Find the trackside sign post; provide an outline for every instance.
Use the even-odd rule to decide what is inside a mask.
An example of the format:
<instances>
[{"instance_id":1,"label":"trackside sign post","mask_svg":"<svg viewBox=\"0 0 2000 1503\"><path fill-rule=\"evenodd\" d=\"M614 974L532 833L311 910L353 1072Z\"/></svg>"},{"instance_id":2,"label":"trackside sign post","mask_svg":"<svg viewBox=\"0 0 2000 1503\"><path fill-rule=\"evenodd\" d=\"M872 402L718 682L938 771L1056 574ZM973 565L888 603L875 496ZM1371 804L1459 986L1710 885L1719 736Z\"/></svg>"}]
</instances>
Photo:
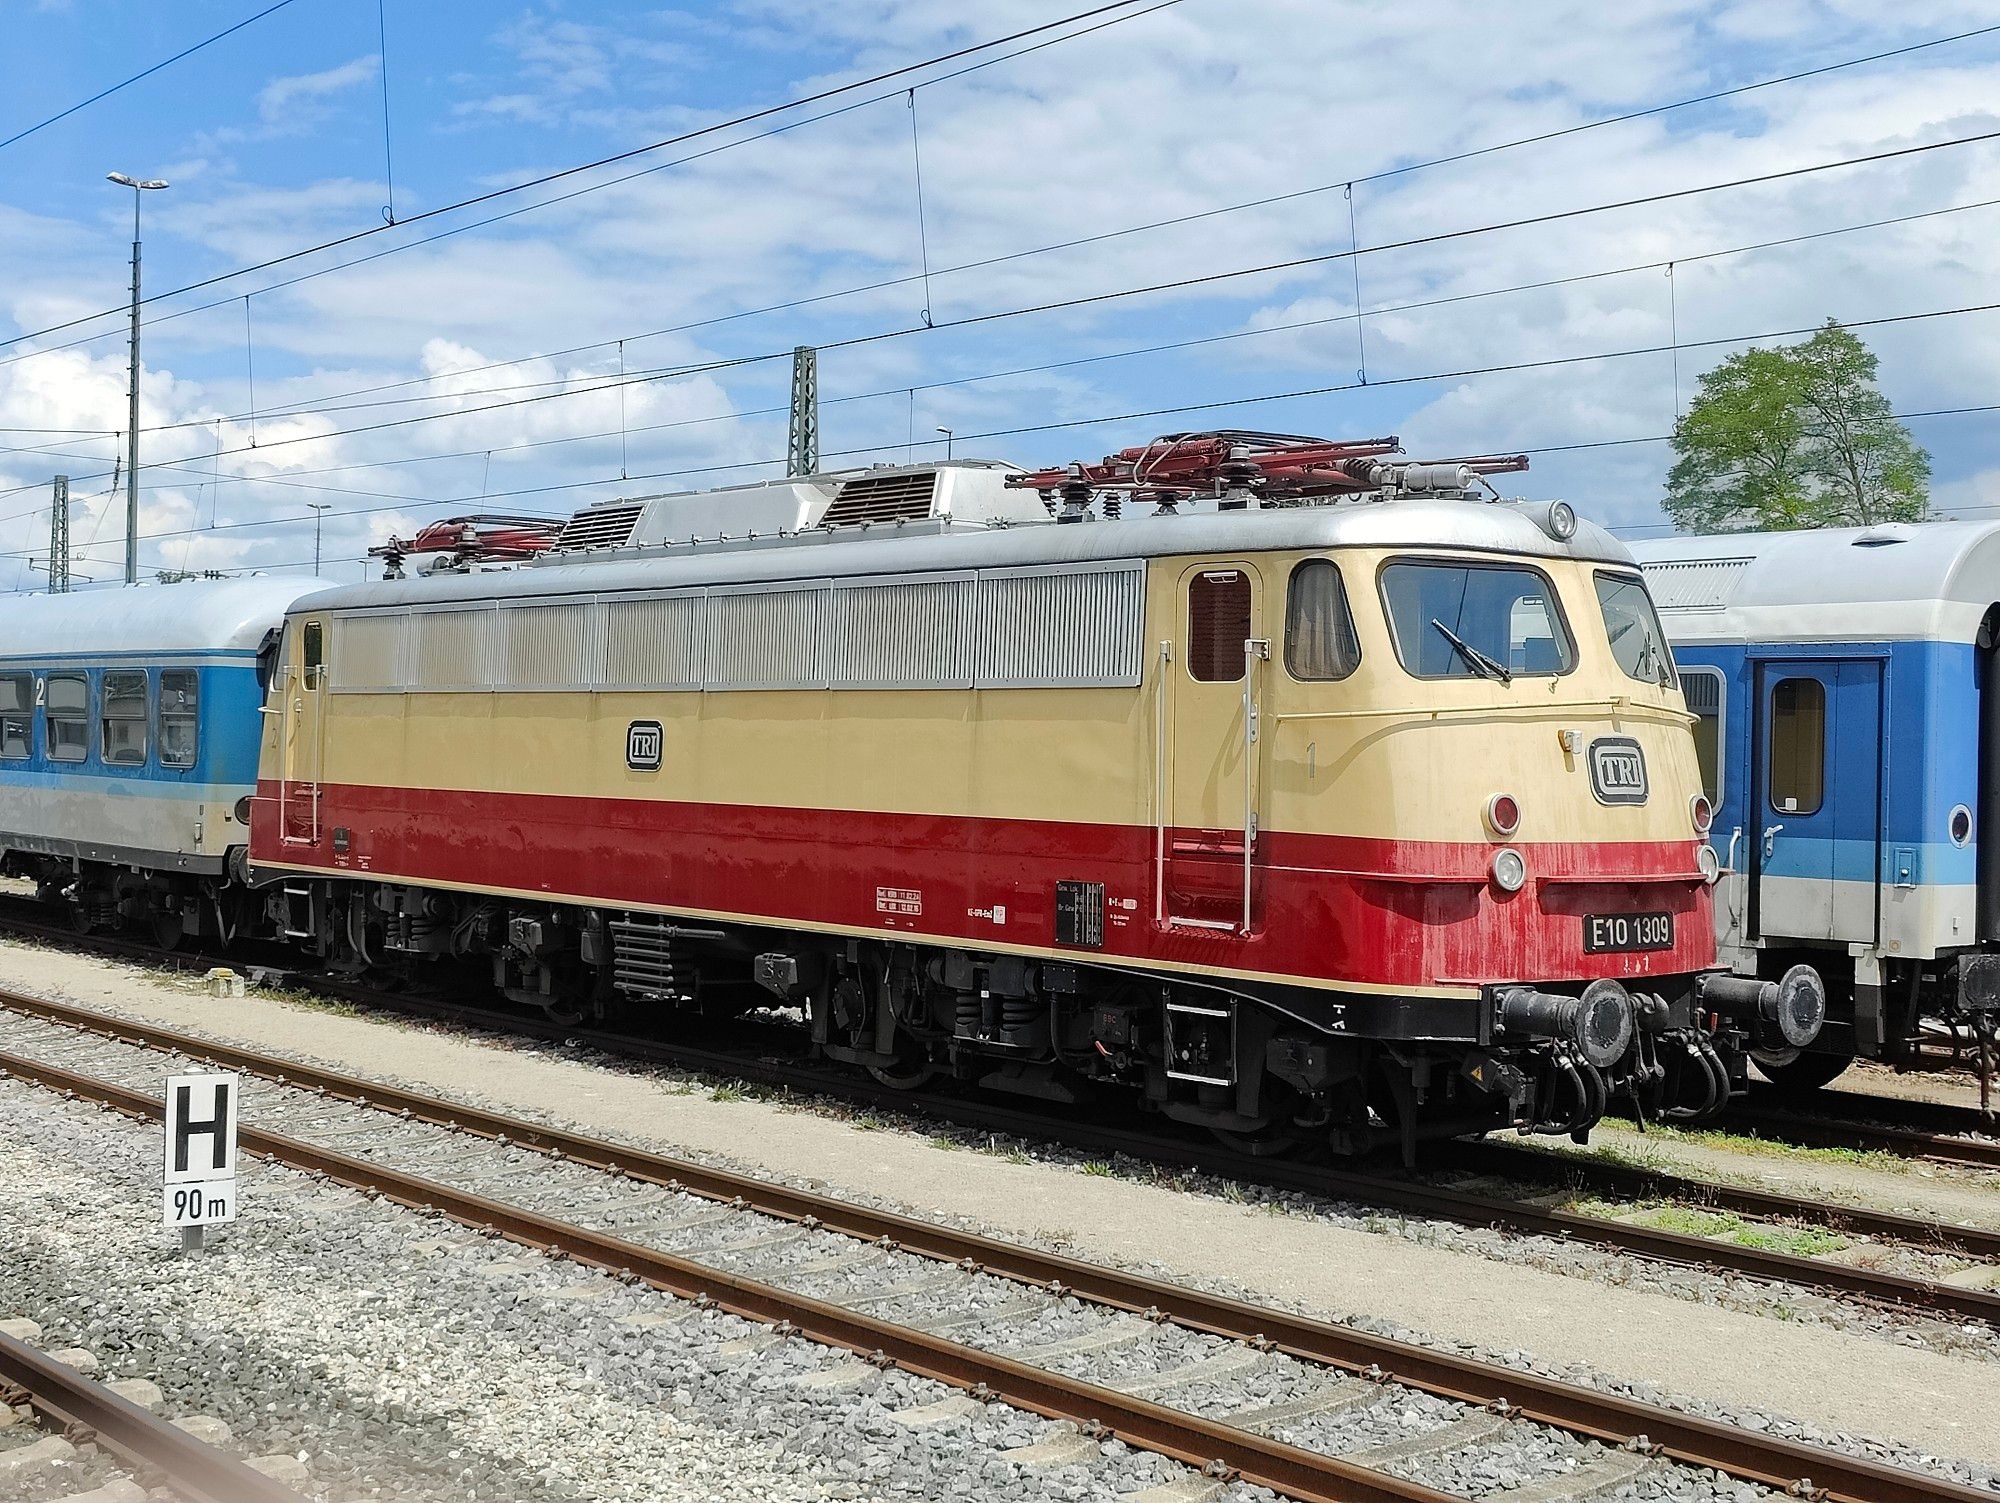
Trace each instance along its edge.
<instances>
[{"instance_id":1,"label":"trackside sign post","mask_svg":"<svg viewBox=\"0 0 2000 1503\"><path fill-rule=\"evenodd\" d=\"M165 1227L182 1229L184 1250L201 1248L204 1227L233 1221L236 1211L237 1109L239 1078L232 1074L174 1075L166 1081L162 1217Z\"/></svg>"}]
</instances>

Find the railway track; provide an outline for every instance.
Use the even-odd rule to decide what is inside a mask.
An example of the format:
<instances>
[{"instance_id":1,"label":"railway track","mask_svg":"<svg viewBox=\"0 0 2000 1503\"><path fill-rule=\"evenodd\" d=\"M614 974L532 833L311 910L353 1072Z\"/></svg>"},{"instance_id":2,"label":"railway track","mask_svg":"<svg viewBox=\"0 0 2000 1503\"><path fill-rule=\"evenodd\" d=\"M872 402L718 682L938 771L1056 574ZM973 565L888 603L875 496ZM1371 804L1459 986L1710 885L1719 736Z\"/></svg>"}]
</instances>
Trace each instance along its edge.
<instances>
[{"instance_id":1,"label":"railway track","mask_svg":"<svg viewBox=\"0 0 2000 1503\"><path fill-rule=\"evenodd\" d=\"M99 1382L76 1365L76 1353L48 1354L18 1335L0 1330L0 1416L23 1404L33 1412L45 1435L0 1447L0 1482L31 1487L34 1471L67 1462L90 1444L110 1455L124 1472L122 1494L142 1499L150 1487L163 1484L189 1503L303 1503L303 1495L202 1438L194 1426L169 1422L133 1396L134 1385ZM90 1496L110 1497L102 1488Z\"/></svg>"},{"instance_id":2,"label":"railway track","mask_svg":"<svg viewBox=\"0 0 2000 1503\"><path fill-rule=\"evenodd\" d=\"M1514 1496L1546 1503L1608 1491L1656 1467L1701 1467L1796 1496L1887 1503L1954 1503L1987 1495L1945 1480L1520 1372L431 1097L101 1017L96 1030L60 1019L46 1003L26 998L0 1030L0 1071L144 1118L155 1117L163 1051L245 1072L243 1149L760 1322L854 1354L851 1381L866 1382L870 1366L896 1366L968 1393L1073 1422L1081 1444L1110 1436L1179 1459L1215 1480L1234 1476L1300 1499L1442 1500L1451 1496L1407 1474L1490 1444L1543 1445L1551 1474ZM1380 1405L1428 1404L1427 1428L1336 1454ZM1245 1405L1239 1385L1254 1370L1266 1400Z\"/></svg>"},{"instance_id":3,"label":"railway track","mask_svg":"<svg viewBox=\"0 0 2000 1503\"><path fill-rule=\"evenodd\" d=\"M1377 1207L1426 1218L1559 1239L1682 1266L1709 1268L1891 1309L2000 1328L2000 1291L1980 1275L1983 1265L2000 1264L2000 1231L1834 1204L1776 1192L1632 1168L1581 1156L1556 1157L1504 1140L1434 1146L1433 1163L1458 1169L1471 1183L1440 1183L1237 1153L1210 1141L1165 1139L1157 1122L1140 1128L1068 1114L1060 1123L1015 1102L895 1090L805 1061L561 1027L546 1020L413 993L387 993L311 973L249 968L253 976L302 986L371 1008L419 1014L500 1032L583 1042L611 1052L880 1110L917 1113L975 1131L1058 1140L1071 1149ZM1607 1200L1663 1200L1784 1228L1819 1228L1907 1253L1923 1274L1783 1250L1750 1228L1745 1242L1538 1203L1531 1186L1506 1187L1504 1180L1529 1181ZM12 1004L79 1026L99 1026L101 1017L33 997ZM127 941L89 935L92 948L158 963L163 952ZM177 1047L172 1033L121 1022L120 1031L164 1048ZM35 937L61 942L76 936L38 926ZM164 958L201 969L207 958L168 954ZM790 1043L791 1031L773 1029L770 1038ZM207 1045L218 1060L238 1052Z\"/></svg>"}]
</instances>

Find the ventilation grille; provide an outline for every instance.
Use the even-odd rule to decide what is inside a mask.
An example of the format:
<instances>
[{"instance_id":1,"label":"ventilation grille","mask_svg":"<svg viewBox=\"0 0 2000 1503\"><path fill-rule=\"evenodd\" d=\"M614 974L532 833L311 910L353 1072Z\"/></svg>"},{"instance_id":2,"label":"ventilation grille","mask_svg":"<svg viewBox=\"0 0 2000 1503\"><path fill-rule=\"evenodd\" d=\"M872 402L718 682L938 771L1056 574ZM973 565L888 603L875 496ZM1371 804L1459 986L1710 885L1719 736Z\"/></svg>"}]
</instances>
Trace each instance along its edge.
<instances>
[{"instance_id":1,"label":"ventilation grille","mask_svg":"<svg viewBox=\"0 0 2000 1503\"><path fill-rule=\"evenodd\" d=\"M1642 564L1642 569L1656 608L1662 611L1721 610L1726 606L1738 580L1752 560L1744 557L1663 561Z\"/></svg>"},{"instance_id":2,"label":"ventilation grille","mask_svg":"<svg viewBox=\"0 0 2000 1503\"><path fill-rule=\"evenodd\" d=\"M643 510L641 503L590 508L576 513L564 524L556 543L557 549L585 549L618 547L628 542Z\"/></svg>"},{"instance_id":3,"label":"ventilation grille","mask_svg":"<svg viewBox=\"0 0 2000 1503\"><path fill-rule=\"evenodd\" d=\"M936 471L921 471L862 476L844 483L821 520L824 526L845 526L929 518L938 477Z\"/></svg>"},{"instance_id":4,"label":"ventilation grille","mask_svg":"<svg viewBox=\"0 0 2000 1503\"><path fill-rule=\"evenodd\" d=\"M1720 716L1723 676L1715 670L1683 667L1681 671L1682 688L1689 711L1697 716L1713 718Z\"/></svg>"}]
</instances>

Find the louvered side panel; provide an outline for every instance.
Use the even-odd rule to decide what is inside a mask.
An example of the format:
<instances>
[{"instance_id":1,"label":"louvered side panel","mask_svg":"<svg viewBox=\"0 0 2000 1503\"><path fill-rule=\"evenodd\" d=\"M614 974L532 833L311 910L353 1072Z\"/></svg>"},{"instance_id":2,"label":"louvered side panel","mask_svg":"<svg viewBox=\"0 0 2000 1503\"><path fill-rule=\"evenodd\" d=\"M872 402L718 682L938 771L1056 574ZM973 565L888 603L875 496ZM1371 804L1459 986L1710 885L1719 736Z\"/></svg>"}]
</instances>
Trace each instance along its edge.
<instances>
[{"instance_id":1,"label":"louvered side panel","mask_svg":"<svg viewBox=\"0 0 2000 1503\"><path fill-rule=\"evenodd\" d=\"M978 575L974 633L977 687L1130 687L1141 682L1144 618L1144 564L1123 563L1107 566L1085 565L1054 569L983 571Z\"/></svg>"},{"instance_id":2,"label":"louvered side panel","mask_svg":"<svg viewBox=\"0 0 2000 1503\"><path fill-rule=\"evenodd\" d=\"M1683 610L1720 610L1726 606L1739 579L1751 562L1748 557L1660 561L1641 565L1642 571L1656 608L1662 611Z\"/></svg>"},{"instance_id":3,"label":"louvered side panel","mask_svg":"<svg viewBox=\"0 0 2000 1503\"><path fill-rule=\"evenodd\" d=\"M408 687L404 664L408 617L401 613L343 614L333 616L328 666L329 687L335 692L399 692Z\"/></svg>"},{"instance_id":4,"label":"louvered side panel","mask_svg":"<svg viewBox=\"0 0 2000 1503\"><path fill-rule=\"evenodd\" d=\"M442 609L418 611L409 615L409 681L411 689L431 691L471 691L492 689L495 680L494 661L497 656L498 612L490 602L468 609Z\"/></svg>"},{"instance_id":5,"label":"louvered side panel","mask_svg":"<svg viewBox=\"0 0 2000 1503\"><path fill-rule=\"evenodd\" d=\"M969 634L974 578L972 574L875 582L837 583L827 598L825 633L830 684L836 688L968 688L971 683Z\"/></svg>"},{"instance_id":6,"label":"louvered side panel","mask_svg":"<svg viewBox=\"0 0 2000 1503\"><path fill-rule=\"evenodd\" d=\"M593 600L541 605L507 606L500 610L501 680L511 690L562 691L593 688L602 680L604 669L604 609Z\"/></svg>"},{"instance_id":7,"label":"louvered side panel","mask_svg":"<svg viewBox=\"0 0 2000 1503\"><path fill-rule=\"evenodd\" d=\"M705 686L717 690L825 688L827 680L820 649L822 603L830 588L823 579L781 588L720 588L710 591L706 638Z\"/></svg>"},{"instance_id":8,"label":"louvered side panel","mask_svg":"<svg viewBox=\"0 0 2000 1503\"><path fill-rule=\"evenodd\" d=\"M668 595L610 599L603 602L605 643L602 684L609 689L698 690L702 685L703 624L706 609L704 592L697 590Z\"/></svg>"}]
</instances>

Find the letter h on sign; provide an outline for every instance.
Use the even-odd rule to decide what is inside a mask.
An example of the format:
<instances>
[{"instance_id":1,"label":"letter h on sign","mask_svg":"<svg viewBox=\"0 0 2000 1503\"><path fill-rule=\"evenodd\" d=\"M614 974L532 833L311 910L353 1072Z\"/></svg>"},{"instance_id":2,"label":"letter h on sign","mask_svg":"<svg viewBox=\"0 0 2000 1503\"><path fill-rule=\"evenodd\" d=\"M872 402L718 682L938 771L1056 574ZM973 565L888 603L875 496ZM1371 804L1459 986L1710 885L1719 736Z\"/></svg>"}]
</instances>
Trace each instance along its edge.
<instances>
[{"instance_id":1,"label":"letter h on sign","mask_svg":"<svg viewBox=\"0 0 2000 1503\"><path fill-rule=\"evenodd\" d=\"M233 1075L174 1076L168 1080L166 1136L166 1183L208 1180L233 1176L236 1168L236 1134L233 1106L239 1080Z\"/></svg>"}]
</instances>

